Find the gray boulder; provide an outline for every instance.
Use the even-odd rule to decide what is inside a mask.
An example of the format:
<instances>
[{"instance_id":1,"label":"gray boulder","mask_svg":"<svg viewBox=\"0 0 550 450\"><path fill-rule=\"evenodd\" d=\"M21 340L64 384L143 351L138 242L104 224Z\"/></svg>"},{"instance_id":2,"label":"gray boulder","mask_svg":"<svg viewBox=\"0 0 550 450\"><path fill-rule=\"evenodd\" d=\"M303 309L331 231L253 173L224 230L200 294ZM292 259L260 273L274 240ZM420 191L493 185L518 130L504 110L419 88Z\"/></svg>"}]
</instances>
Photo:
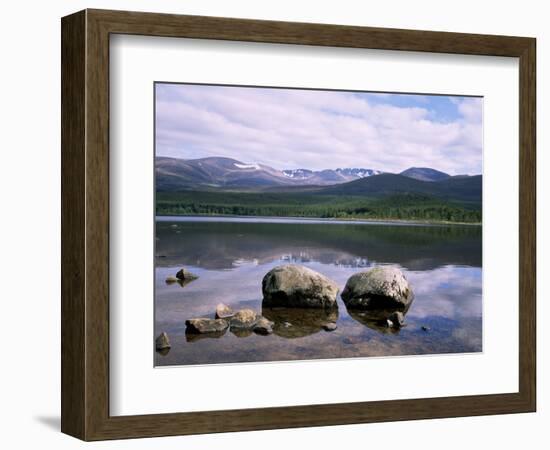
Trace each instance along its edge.
<instances>
[{"instance_id":1,"label":"gray boulder","mask_svg":"<svg viewBox=\"0 0 550 450\"><path fill-rule=\"evenodd\" d=\"M366 310L373 309L386 309L407 310L414 297L413 292L408 282L402 272L398 269L394 267L376 267L371 270L355 274L349 278L343 291L341 296L347 308L352 309Z\"/></svg>"},{"instance_id":2,"label":"gray boulder","mask_svg":"<svg viewBox=\"0 0 550 450\"><path fill-rule=\"evenodd\" d=\"M185 321L186 327L186 333L196 334L217 333L223 332L227 329L229 325L228 321L221 319L199 318L190 319Z\"/></svg>"},{"instance_id":3,"label":"gray boulder","mask_svg":"<svg viewBox=\"0 0 550 450\"><path fill-rule=\"evenodd\" d=\"M337 308L336 298L339 290L337 284L325 276L306 267L302 266L290 264L276 267L267 273L262 280L263 306L272 307L313 308Z\"/></svg>"}]
</instances>

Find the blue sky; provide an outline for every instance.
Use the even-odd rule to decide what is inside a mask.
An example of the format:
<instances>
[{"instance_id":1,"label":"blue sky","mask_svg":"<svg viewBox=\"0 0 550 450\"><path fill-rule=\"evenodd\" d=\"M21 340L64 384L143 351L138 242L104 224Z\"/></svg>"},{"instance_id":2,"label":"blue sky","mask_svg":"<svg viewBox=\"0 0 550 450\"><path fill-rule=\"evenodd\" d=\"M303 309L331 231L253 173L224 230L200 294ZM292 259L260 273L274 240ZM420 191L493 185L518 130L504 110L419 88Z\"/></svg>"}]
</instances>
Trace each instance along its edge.
<instances>
[{"instance_id":1,"label":"blue sky","mask_svg":"<svg viewBox=\"0 0 550 450\"><path fill-rule=\"evenodd\" d=\"M308 168L319 169L343 167L362 167L391 172L399 172L410 167L430 167L453 174L480 174L482 164L482 99L473 97L287 89L175 84L156 84L156 152L158 156L170 156L187 159L215 156L231 157L245 163L261 163L280 169Z\"/></svg>"}]
</instances>

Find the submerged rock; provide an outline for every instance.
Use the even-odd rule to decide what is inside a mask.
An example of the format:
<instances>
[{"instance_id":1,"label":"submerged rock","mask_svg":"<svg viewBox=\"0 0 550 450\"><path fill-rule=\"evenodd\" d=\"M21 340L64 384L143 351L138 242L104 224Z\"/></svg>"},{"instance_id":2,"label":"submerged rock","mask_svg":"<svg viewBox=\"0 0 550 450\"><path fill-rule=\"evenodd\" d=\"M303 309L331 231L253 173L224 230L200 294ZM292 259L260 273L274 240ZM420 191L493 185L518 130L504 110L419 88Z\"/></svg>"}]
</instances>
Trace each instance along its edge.
<instances>
[{"instance_id":1,"label":"submerged rock","mask_svg":"<svg viewBox=\"0 0 550 450\"><path fill-rule=\"evenodd\" d=\"M408 282L403 274L399 269L392 267L376 267L368 271L358 273L351 276L348 280L341 296L347 308L352 309L366 310L375 309L393 309L404 310L408 308L413 299L413 292Z\"/></svg>"},{"instance_id":2,"label":"submerged rock","mask_svg":"<svg viewBox=\"0 0 550 450\"><path fill-rule=\"evenodd\" d=\"M272 307L313 308L323 308L328 309L337 307L336 299L339 289L335 282L321 274L303 266L289 264L276 267L268 272L262 280L263 306Z\"/></svg>"},{"instance_id":3,"label":"submerged rock","mask_svg":"<svg viewBox=\"0 0 550 450\"><path fill-rule=\"evenodd\" d=\"M222 303L221 303L217 305L215 315L216 319L226 319L231 318L234 314L234 312L231 307L228 306Z\"/></svg>"},{"instance_id":4,"label":"submerged rock","mask_svg":"<svg viewBox=\"0 0 550 450\"><path fill-rule=\"evenodd\" d=\"M198 278L198 276L192 273L186 269L182 268L176 273L176 277L177 279L182 281L193 280Z\"/></svg>"},{"instance_id":5,"label":"submerged rock","mask_svg":"<svg viewBox=\"0 0 550 450\"><path fill-rule=\"evenodd\" d=\"M333 322L332 322L322 325L322 327L323 329L328 332L333 331L337 329L337 324Z\"/></svg>"},{"instance_id":6,"label":"submerged rock","mask_svg":"<svg viewBox=\"0 0 550 450\"><path fill-rule=\"evenodd\" d=\"M221 332L225 332L229 325L229 322L223 319L197 318L186 320L186 333L197 334L217 333Z\"/></svg>"},{"instance_id":7,"label":"submerged rock","mask_svg":"<svg viewBox=\"0 0 550 450\"><path fill-rule=\"evenodd\" d=\"M162 332L156 339L155 343L156 345L156 350L159 351L170 349L171 347L170 343L169 338L166 332Z\"/></svg>"},{"instance_id":8,"label":"submerged rock","mask_svg":"<svg viewBox=\"0 0 550 450\"><path fill-rule=\"evenodd\" d=\"M273 328L274 323L262 316L257 320L257 321L253 329L253 331L257 334L264 335L268 335L273 333Z\"/></svg>"}]
</instances>

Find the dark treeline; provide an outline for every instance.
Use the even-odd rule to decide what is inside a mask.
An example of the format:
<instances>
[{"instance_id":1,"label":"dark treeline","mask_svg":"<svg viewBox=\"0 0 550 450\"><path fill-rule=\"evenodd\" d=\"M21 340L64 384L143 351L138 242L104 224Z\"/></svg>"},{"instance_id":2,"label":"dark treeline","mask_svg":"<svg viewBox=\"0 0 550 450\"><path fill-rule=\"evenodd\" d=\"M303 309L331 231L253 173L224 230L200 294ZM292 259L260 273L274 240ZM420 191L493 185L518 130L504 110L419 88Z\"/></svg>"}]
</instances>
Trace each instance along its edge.
<instances>
[{"instance_id":1,"label":"dark treeline","mask_svg":"<svg viewBox=\"0 0 550 450\"><path fill-rule=\"evenodd\" d=\"M481 222L481 208L477 205L452 203L419 194L403 194L373 199L358 196L312 195L285 193L197 192L188 191L173 193L157 193L156 208L156 215L228 215L251 216L302 217L311 217L349 219L385 219L439 221L477 223Z\"/></svg>"}]
</instances>

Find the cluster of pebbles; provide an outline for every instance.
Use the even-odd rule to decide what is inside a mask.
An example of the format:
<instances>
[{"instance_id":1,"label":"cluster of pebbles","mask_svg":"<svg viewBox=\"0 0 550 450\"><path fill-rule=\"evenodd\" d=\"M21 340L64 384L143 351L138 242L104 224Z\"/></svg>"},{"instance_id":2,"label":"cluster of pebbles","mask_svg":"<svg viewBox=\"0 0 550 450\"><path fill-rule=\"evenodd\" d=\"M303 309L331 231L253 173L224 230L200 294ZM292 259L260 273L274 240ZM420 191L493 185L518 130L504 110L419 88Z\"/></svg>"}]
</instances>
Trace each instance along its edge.
<instances>
[{"instance_id":1,"label":"cluster of pebbles","mask_svg":"<svg viewBox=\"0 0 550 450\"><path fill-rule=\"evenodd\" d=\"M262 310L267 311L280 310L295 311L300 316L319 316L319 323L322 329L329 332L337 329L336 320L326 320L326 317L337 317L337 297L340 289L336 283L320 273L300 265L288 264L273 268L262 279L262 291L263 295ZM405 316L414 298L413 291L402 272L397 268L390 266L380 266L354 274L348 280L340 295L350 315L361 321L374 321L380 326L397 330L405 325ZM198 317L185 320L187 340L201 337L219 337L229 330L237 336L247 336L253 334L268 335L273 333L274 322L250 309L233 310L227 305L220 303L217 307L213 318ZM167 279L167 283L174 282L187 283L199 277L182 268L175 276ZM171 347L167 333L161 333L156 340L157 351L166 351Z\"/></svg>"}]
</instances>

